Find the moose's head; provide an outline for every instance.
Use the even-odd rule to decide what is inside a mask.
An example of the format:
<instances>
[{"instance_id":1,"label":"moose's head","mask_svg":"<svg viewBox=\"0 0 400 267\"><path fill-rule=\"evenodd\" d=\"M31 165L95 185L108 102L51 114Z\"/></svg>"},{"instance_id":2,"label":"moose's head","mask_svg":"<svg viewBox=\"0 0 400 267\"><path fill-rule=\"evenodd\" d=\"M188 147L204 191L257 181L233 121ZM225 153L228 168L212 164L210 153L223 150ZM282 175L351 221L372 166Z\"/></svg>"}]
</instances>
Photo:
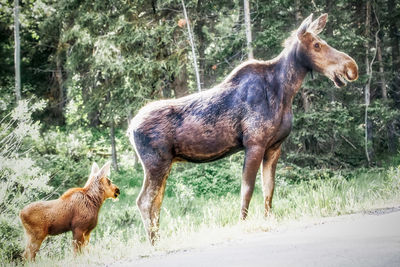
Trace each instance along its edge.
<instances>
[{"instance_id":1,"label":"moose's head","mask_svg":"<svg viewBox=\"0 0 400 267\"><path fill-rule=\"evenodd\" d=\"M339 51L330 46L317 35L324 29L329 14L324 14L315 20L312 20L312 14L304 20L295 33L298 41L296 56L300 63L307 68L311 70L314 70L323 74L333 81L336 87L341 87L346 85L347 81L355 81L358 77L358 67L355 61L345 53Z\"/></svg>"},{"instance_id":2,"label":"moose's head","mask_svg":"<svg viewBox=\"0 0 400 267\"><path fill-rule=\"evenodd\" d=\"M119 189L116 185L112 183L108 177L110 172L111 162L107 162L100 170L98 166L94 161L92 168L91 173L85 187L86 188L92 187L94 189L100 193L98 194L103 194L103 199L111 198L117 199L121 191Z\"/></svg>"}]
</instances>

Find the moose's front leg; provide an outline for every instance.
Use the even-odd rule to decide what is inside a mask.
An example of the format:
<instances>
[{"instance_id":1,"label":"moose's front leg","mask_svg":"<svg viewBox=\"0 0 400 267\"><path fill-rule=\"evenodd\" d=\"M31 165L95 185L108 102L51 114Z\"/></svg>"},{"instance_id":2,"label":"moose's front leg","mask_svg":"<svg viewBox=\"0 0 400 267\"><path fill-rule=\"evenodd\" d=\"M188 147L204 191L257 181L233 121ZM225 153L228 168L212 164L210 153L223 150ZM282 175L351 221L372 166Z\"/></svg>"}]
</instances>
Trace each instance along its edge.
<instances>
[{"instance_id":1,"label":"moose's front leg","mask_svg":"<svg viewBox=\"0 0 400 267\"><path fill-rule=\"evenodd\" d=\"M265 216L268 215L272 206L272 199L274 191L275 181L275 173L277 164L281 151L281 145L273 148L266 149L262 165L262 187L264 198L265 212Z\"/></svg>"},{"instance_id":2,"label":"moose's front leg","mask_svg":"<svg viewBox=\"0 0 400 267\"><path fill-rule=\"evenodd\" d=\"M259 146L246 147L244 166L243 167L243 172L241 188L241 195L242 199L241 206L241 212L240 219L245 220L247 216L249 204L254 190L256 176L264 154L265 150L263 147Z\"/></svg>"}]
</instances>

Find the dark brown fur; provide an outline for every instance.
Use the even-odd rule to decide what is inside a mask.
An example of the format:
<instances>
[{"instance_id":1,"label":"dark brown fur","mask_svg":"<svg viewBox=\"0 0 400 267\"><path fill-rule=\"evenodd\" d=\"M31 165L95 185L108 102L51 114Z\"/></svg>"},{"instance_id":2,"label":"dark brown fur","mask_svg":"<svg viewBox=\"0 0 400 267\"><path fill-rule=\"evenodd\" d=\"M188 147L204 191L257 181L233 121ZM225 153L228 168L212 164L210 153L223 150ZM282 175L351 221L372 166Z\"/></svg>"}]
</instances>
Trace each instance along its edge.
<instances>
[{"instance_id":1,"label":"dark brown fur","mask_svg":"<svg viewBox=\"0 0 400 267\"><path fill-rule=\"evenodd\" d=\"M55 200L34 202L23 208L19 215L24 228L27 239L27 245L23 256L27 259L33 260L43 241L48 235L57 235L69 231L73 231L74 248L76 253L83 246L89 242L90 232L97 226L98 213L105 199L110 198L116 198L119 194L119 190L107 177L110 167L110 163L105 164L100 171L96 163L94 163L89 178L84 188L72 188L65 192L60 198Z\"/></svg>"},{"instance_id":2,"label":"dark brown fur","mask_svg":"<svg viewBox=\"0 0 400 267\"><path fill-rule=\"evenodd\" d=\"M275 171L281 148L281 144L291 131L292 121L292 101L307 73L312 70L320 72L332 80L336 86L343 86L347 80L352 81L358 78L358 67L354 60L347 55L332 48L317 36L325 25L327 18L326 13L313 22L310 15L287 42L284 51L276 58L269 61L251 60L240 65L220 84L212 89L181 98L154 102L142 108L132 121L128 133L144 168L145 177L142 189L137 201L147 233L152 245L158 237L159 215L167 178L172 163L177 161L204 162L216 160L241 150L245 150L245 159L243 168L241 218L245 219L254 187L257 170L261 164L265 214L269 212L273 195Z\"/></svg>"}]
</instances>

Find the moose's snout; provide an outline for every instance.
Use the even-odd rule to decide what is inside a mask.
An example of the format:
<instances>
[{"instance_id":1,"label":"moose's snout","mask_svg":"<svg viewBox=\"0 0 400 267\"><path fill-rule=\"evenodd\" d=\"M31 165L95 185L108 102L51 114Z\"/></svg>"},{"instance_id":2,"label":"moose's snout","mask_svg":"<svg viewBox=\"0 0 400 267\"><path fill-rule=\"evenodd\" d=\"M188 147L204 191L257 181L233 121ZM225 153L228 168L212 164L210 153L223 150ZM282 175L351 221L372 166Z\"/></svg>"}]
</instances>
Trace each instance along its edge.
<instances>
[{"instance_id":1,"label":"moose's snout","mask_svg":"<svg viewBox=\"0 0 400 267\"><path fill-rule=\"evenodd\" d=\"M346 79L349 81L354 81L358 79L358 67L355 61L351 58L350 58L349 62L345 65L345 71Z\"/></svg>"},{"instance_id":2,"label":"moose's snout","mask_svg":"<svg viewBox=\"0 0 400 267\"><path fill-rule=\"evenodd\" d=\"M120 190L121 189L117 188L115 190L115 197L119 197L117 196L120 195Z\"/></svg>"}]
</instances>

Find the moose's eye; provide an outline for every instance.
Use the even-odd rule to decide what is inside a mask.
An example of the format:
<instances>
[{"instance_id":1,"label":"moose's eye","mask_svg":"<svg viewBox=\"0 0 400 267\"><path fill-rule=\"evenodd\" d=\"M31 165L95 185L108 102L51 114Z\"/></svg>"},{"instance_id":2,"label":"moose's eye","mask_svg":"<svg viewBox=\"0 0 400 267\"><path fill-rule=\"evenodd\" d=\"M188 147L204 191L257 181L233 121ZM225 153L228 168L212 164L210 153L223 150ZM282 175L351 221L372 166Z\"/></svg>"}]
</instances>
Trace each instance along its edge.
<instances>
[{"instance_id":1,"label":"moose's eye","mask_svg":"<svg viewBox=\"0 0 400 267\"><path fill-rule=\"evenodd\" d=\"M314 47L317 49L321 48L320 47L320 42L319 44L318 42L314 44Z\"/></svg>"}]
</instances>

